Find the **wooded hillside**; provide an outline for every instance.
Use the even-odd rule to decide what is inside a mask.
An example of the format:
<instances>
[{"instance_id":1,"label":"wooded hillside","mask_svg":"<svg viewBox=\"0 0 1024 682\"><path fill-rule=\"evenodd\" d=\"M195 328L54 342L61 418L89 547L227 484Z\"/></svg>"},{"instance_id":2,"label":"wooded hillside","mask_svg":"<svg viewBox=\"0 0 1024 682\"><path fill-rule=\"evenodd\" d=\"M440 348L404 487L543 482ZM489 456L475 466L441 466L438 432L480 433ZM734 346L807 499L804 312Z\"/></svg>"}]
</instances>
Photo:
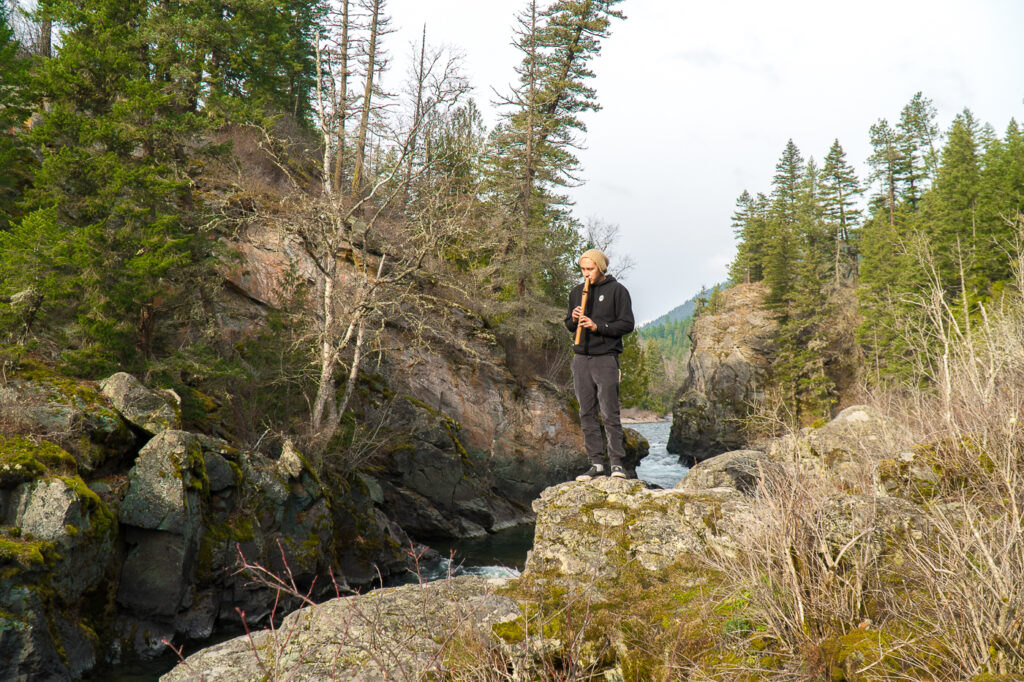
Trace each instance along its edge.
<instances>
[{"instance_id":1,"label":"wooded hillside","mask_svg":"<svg viewBox=\"0 0 1024 682\"><path fill-rule=\"evenodd\" d=\"M855 380L886 386L922 375L919 350L943 340L921 335L921 321L948 306L963 326L998 304L1020 258L1021 210L1024 205L1024 133L1014 120L1001 135L966 110L957 115L948 130L940 132L933 103L918 92L901 111L895 125L882 118L868 130L872 147L869 177L859 178L837 139L820 162L805 157L791 139L777 162L769 193L741 193L733 221L739 247L729 273L734 282L765 280L769 288L768 302L780 320L779 355L773 369L780 404L797 420L806 422L826 415Z\"/></svg>"},{"instance_id":2,"label":"wooded hillside","mask_svg":"<svg viewBox=\"0 0 1024 682\"><path fill-rule=\"evenodd\" d=\"M31 355L70 375L90 378L125 369L165 386L201 387L239 405L260 400L259 396L289 394L308 407L303 431L313 440L329 440L343 420L360 368L383 352L387 319L426 295L469 306L515 346L541 349L565 346L560 311L583 241L563 189L578 178L584 114L599 108L590 67L616 18L618 0L526 2L512 37L521 60L508 86L498 88L499 123L487 131L458 57L432 44L425 28L402 92L389 94L379 86L388 60L389 15L386 0L248 2L241 11L226 6L92 0L82 3L42 2L32 14L6 3L0 13L0 351L6 372ZM299 300L271 314L267 333L240 339L224 334L215 321L215 300L233 256L225 245L231 236L251 224L265 224L299 238L319 273L293 290ZM340 277L339 257L358 265L359 277ZM541 375L558 371L554 360L527 369Z\"/></svg>"}]
</instances>

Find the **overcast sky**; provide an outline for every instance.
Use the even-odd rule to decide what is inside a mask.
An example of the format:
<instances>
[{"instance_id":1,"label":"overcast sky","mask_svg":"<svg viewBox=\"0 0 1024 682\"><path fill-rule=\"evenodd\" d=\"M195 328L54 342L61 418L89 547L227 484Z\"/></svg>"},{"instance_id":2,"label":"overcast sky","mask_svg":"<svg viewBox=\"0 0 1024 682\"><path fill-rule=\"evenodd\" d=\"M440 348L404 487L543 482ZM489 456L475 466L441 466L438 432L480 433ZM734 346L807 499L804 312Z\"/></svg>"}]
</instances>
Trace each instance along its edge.
<instances>
[{"instance_id":1,"label":"overcast sky","mask_svg":"<svg viewBox=\"0 0 1024 682\"><path fill-rule=\"evenodd\" d=\"M863 178L866 173L869 126L883 116L893 122L917 90L934 101L943 130L965 106L1002 135L1011 117L1024 122L1024 0L858 0L852 3L823 0L625 0L620 6L629 18L615 24L594 67L601 111L587 115L587 148L580 153L586 185L571 191L580 220L595 217L621 226L621 239L611 255L611 272L624 253L637 263L622 279L631 291L637 320L650 320L680 304L707 285L722 281L735 249L730 224L736 197L744 190L769 192L774 166L788 139L820 163L837 137ZM389 0L388 7L398 31L387 39L398 72L426 21L429 42L460 48L479 103L488 110L493 88L507 89L520 56L510 45L515 14L525 6L525 0Z\"/></svg>"}]
</instances>

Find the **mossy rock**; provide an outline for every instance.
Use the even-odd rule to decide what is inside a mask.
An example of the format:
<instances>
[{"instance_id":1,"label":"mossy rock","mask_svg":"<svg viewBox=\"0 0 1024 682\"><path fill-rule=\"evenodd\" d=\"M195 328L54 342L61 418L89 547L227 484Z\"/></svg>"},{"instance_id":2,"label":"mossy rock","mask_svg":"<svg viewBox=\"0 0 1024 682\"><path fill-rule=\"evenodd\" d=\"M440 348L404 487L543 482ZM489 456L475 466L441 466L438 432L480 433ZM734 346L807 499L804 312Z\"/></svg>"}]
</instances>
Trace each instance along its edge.
<instances>
[{"instance_id":1,"label":"mossy rock","mask_svg":"<svg viewBox=\"0 0 1024 682\"><path fill-rule=\"evenodd\" d=\"M98 468L109 460L131 451L135 444L135 437L127 424L90 382L69 379L40 366L32 371L24 372L0 389L0 412L5 412L4 432L10 435L31 435L57 443L76 458L80 470L86 474Z\"/></svg>"},{"instance_id":2,"label":"mossy rock","mask_svg":"<svg viewBox=\"0 0 1024 682\"><path fill-rule=\"evenodd\" d=\"M46 441L37 441L26 437L6 438L0 435L0 488L12 488L22 483L31 481L44 476L62 474L73 474L77 472L77 464L75 458L57 445Z\"/></svg>"},{"instance_id":3,"label":"mossy rock","mask_svg":"<svg viewBox=\"0 0 1024 682\"><path fill-rule=\"evenodd\" d=\"M15 565L23 569L40 569L55 562L57 558L55 548L52 542L21 537L20 530L16 531L11 527L0 528L0 565Z\"/></svg>"}]
</instances>

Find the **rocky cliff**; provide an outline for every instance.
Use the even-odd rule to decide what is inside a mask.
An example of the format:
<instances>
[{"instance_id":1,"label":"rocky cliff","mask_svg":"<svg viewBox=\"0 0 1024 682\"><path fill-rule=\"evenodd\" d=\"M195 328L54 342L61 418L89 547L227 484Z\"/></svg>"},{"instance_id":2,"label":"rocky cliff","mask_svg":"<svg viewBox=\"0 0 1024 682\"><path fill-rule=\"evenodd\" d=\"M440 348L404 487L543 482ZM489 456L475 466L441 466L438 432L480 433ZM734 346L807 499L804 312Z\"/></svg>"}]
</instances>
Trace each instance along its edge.
<instances>
[{"instance_id":1,"label":"rocky cliff","mask_svg":"<svg viewBox=\"0 0 1024 682\"><path fill-rule=\"evenodd\" d=\"M377 509L367 489L354 489L343 497L328 492L297 450L288 444L276 461L256 452L241 451L219 438L181 430L180 402L176 393L149 390L128 374L116 374L100 384L71 381L37 367L0 386L0 412L5 432L20 434L0 439L0 679L75 679L105 663L163 652L167 641L207 638L217 622L261 623L274 608L289 608L273 590L234 570L243 561L293 576L296 585L318 597L333 589L328 576L333 572L342 583L367 584L381 571L404 570L409 538Z\"/></svg>"},{"instance_id":2,"label":"rocky cliff","mask_svg":"<svg viewBox=\"0 0 1024 682\"><path fill-rule=\"evenodd\" d=\"M380 488L390 512L408 531L419 536L466 537L533 520L529 502L546 486L566 478L585 462L578 419L566 390L541 377L516 377L510 372L505 349L481 318L460 304L434 296L424 296L390 319L386 336L387 351L376 368L382 383L366 385L366 395L377 393L355 407L367 422L381 424L392 437L376 463L382 468L373 483ZM316 269L295 236L257 224L242 232L230 245L238 257L225 275L230 287L221 307L223 328L244 330L258 327L268 310L285 306L297 280L316 290L320 285ZM340 258L341 280L353 273L353 263Z\"/></svg>"},{"instance_id":3,"label":"rocky cliff","mask_svg":"<svg viewBox=\"0 0 1024 682\"><path fill-rule=\"evenodd\" d=\"M673 420L667 450L692 463L745 445L745 439L740 422L749 412L751 404L760 398L770 376L770 368L774 353L773 341L779 325L762 305L768 288L762 283L736 285L722 291L716 308L698 315L691 331L692 344L686 377L673 407Z\"/></svg>"}]
</instances>

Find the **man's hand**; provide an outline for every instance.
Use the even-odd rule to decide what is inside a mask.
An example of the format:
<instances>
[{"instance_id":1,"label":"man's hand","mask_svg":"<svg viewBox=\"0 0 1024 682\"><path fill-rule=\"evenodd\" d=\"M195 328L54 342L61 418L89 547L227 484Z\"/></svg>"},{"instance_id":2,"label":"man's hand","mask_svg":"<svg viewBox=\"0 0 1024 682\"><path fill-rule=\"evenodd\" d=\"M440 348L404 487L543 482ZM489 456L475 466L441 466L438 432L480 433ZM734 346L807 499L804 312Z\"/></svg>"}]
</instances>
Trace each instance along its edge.
<instances>
[{"instance_id":1,"label":"man's hand","mask_svg":"<svg viewBox=\"0 0 1024 682\"><path fill-rule=\"evenodd\" d=\"M578 322L583 312L582 306L576 306L572 312L572 317L573 321Z\"/></svg>"},{"instance_id":2,"label":"man's hand","mask_svg":"<svg viewBox=\"0 0 1024 682\"><path fill-rule=\"evenodd\" d=\"M596 323L588 317L582 315L579 317L578 324L592 332L597 331L598 327Z\"/></svg>"}]
</instances>

